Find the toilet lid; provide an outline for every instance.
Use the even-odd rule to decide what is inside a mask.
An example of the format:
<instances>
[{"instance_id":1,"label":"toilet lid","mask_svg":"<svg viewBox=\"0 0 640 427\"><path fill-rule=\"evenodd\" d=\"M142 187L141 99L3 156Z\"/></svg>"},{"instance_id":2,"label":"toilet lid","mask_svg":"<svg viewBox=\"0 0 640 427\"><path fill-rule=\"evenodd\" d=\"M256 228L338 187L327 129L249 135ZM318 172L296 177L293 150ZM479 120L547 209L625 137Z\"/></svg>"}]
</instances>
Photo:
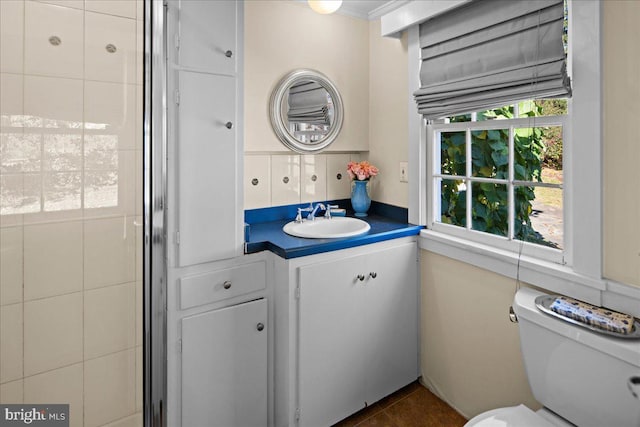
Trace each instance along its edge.
<instances>
[{"instance_id":1,"label":"toilet lid","mask_svg":"<svg viewBox=\"0 0 640 427\"><path fill-rule=\"evenodd\" d=\"M522 404L514 407L508 407L491 410L478 415L467 422L464 427L553 427L555 426L544 418L527 407Z\"/></svg>"}]
</instances>

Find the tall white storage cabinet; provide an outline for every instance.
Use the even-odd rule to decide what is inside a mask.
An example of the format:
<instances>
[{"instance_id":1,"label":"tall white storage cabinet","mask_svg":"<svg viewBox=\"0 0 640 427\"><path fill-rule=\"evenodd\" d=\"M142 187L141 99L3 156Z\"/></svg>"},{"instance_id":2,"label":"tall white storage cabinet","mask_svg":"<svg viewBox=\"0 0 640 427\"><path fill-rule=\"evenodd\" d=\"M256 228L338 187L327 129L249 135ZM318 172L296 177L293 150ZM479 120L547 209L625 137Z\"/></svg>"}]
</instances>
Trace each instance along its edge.
<instances>
[{"instance_id":1,"label":"tall white storage cabinet","mask_svg":"<svg viewBox=\"0 0 640 427\"><path fill-rule=\"evenodd\" d=\"M243 2L231 0L168 0L167 5L167 62L168 182L167 213L168 219L167 350L167 425L181 427L260 427L272 425L270 384L269 345L272 335L269 318L273 311L268 280L271 269L264 254L243 255L242 161L243 157L242 88Z\"/></svg>"},{"instance_id":2,"label":"tall white storage cabinet","mask_svg":"<svg viewBox=\"0 0 640 427\"><path fill-rule=\"evenodd\" d=\"M169 48L176 59L172 82L174 86L175 122L174 134L177 140L176 155L177 159L176 180L178 192L176 242L178 246L177 261L181 267L242 255L242 157L242 115L239 110L242 82L238 72L240 39L238 28L242 28L242 2L180 0L175 2L178 24Z\"/></svg>"}]
</instances>

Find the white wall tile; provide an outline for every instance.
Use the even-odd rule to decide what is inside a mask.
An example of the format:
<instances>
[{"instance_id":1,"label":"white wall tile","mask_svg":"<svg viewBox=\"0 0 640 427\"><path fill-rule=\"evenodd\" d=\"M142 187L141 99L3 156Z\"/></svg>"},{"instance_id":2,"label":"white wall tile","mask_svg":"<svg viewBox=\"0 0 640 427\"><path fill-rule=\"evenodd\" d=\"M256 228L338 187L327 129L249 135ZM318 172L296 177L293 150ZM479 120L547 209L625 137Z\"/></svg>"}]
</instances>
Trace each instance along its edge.
<instances>
[{"instance_id":1,"label":"white wall tile","mask_svg":"<svg viewBox=\"0 0 640 427\"><path fill-rule=\"evenodd\" d=\"M271 169L270 162L270 156L266 155L245 155L244 172L244 209L252 209L266 207L270 206L271 202L271 178L270 173Z\"/></svg>"},{"instance_id":2,"label":"white wall tile","mask_svg":"<svg viewBox=\"0 0 640 427\"><path fill-rule=\"evenodd\" d=\"M135 0L85 0L85 9L90 11L136 19L136 10L137 6Z\"/></svg>"},{"instance_id":3,"label":"white wall tile","mask_svg":"<svg viewBox=\"0 0 640 427\"><path fill-rule=\"evenodd\" d=\"M143 423L142 413L138 413L136 414L113 422L113 423L106 424L102 427L142 427Z\"/></svg>"},{"instance_id":4,"label":"white wall tile","mask_svg":"<svg viewBox=\"0 0 640 427\"><path fill-rule=\"evenodd\" d=\"M77 9L84 10L84 0L35 0L44 3L52 4L60 6L73 8Z\"/></svg>"},{"instance_id":5,"label":"white wall tile","mask_svg":"<svg viewBox=\"0 0 640 427\"><path fill-rule=\"evenodd\" d=\"M301 174L301 203L327 201L327 160L325 155L303 155L301 158L302 169Z\"/></svg>"},{"instance_id":6,"label":"white wall tile","mask_svg":"<svg viewBox=\"0 0 640 427\"><path fill-rule=\"evenodd\" d=\"M136 80L136 65L137 61L136 46L136 21L130 19L108 15L85 12L85 76L86 80L94 80L135 84ZM110 52L106 49L107 45L115 46L115 52Z\"/></svg>"},{"instance_id":7,"label":"white wall tile","mask_svg":"<svg viewBox=\"0 0 640 427\"><path fill-rule=\"evenodd\" d=\"M114 148L122 150L136 148L136 133L136 85L115 83L86 81L84 95L84 111L85 129L89 134L106 135L113 139L116 145Z\"/></svg>"},{"instance_id":8,"label":"white wall tile","mask_svg":"<svg viewBox=\"0 0 640 427\"><path fill-rule=\"evenodd\" d=\"M135 280L142 283L143 277L143 257L144 225L142 216L135 216L134 226L136 235L135 265L136 274L135 276Z\"/></svg>"},{"instance_id":9,"label":"white wall tile","mask_svg":"<svg viewBox=\"0 0 640 427\"><path fill-rule=\"evenodd\" d=\"M134 217L123 217L89 220L85 221L84 232L84 283L85 289L89 289L121 283L133 282L135 277L135 232L133 224Z\"/></svg>"},{"instance_id":10,"label":"white wall tile","mask_svg":"<svg viewBox=\"0 0 640 427\"><path fill-rule=\"evenodd\" d=\"M136 18L141 21L144 20L144 0L135 0L136 2Z\"/></svg>"},{"instance_id":11,"label":"white wall tile","mask_svg":"<svg viewBox=\"0 0 640 427\"><path fill-rule=\"evenodd\" d=\"M28 376L69 365L82 361L82 341L83 337L82 328L82 292L27 302L24 305L24 368L25 376Z\"/></svg>"},{"instance_id":12,"label":"white wall tile","mask_svg":"<svg viewBox=\"0 0 640 427\"><path fill-rule=\"evenodd\" d=\"M139 346L143 345L143 302L144 304L143 295L143 283L139 281L135 282L136 306L135 316L136 330L136 345Z\"/></svg>"},{"instance_id":13,"label":"white wall tile","mask_svg":"<svg viewBox=\"0 0 640 427\"><path fill-rule=\"evenodd\" d=\"M142 150L135 150L135 208L134 210L136 215L139 216L143 214L144 208L144 188L143 184L144 176L144 154Z\"/></svg>"},{"instance_id":14,"label":"white wall tile","mask_svg":"<svg viewBox=\"0 0 640 427\"><path fill-rule=\"evenodd\" d=\"M83 12L76 9L38 2L25 2L25 73L74 78L83 78ZM58 37L60 41L57 46L50 42L51 37Z\"/></svg>"},{"instance_id":15,"label":"white wall tile","mask_svg":"<svg viewBox=\"0 0 640 427\"><path fill-rule=\"evenodd\" d=\"M42 134L22 133L19 129L17 133L0 133L0 151L2 155L0 159L0 173L36 172L40 172L41 167L42 149Z\"/></svg>"},{"instance_id":16,"label":"white wall tile","mask_svg":"<svg viewBox=\"0 0 640 427\"><path fill-rule=\"evenodd\" d=\"M0 307L0 383L4 383L10 381L19 379L23 377L23 308L22 304L14 304Z\"/></svg>"},{"instance_id":17,"label":"white wall tile","mask_svg":"<svg viewBox=\"0 0 640 427\"><path fill-rule=\"evenodd\" d=\"M136 411L142 411L144 405L143 382L144 375L143 350L143 346L137 346L136 349Z\"/></svg>"},{"instance_id":18,"label":"white wall tile","mask_svg":"<svg viewBox=\"0 0 640 427\"><path fill-rule=\"evenodd\" d=\"M136 296L133 282L128 284L112 286L86 291L84 297L84 359L90 359L130 348L135 347L135 333L136 329L135 316L136 312L135 308Z\"/></svg>"},{"instance_id":19,"label":"white wall tile","mask_svg":"<svg viewBox=\"0 0 640 427\"><path fill-rule=\"evenodd\" d=\"M24 107L23 90L23 76L19 74L0 73L0 92L3 96L0 96L0 126L5 127L14 126L22 126L22 117ZM15 128L10 131L15 133ZM0 3L1 8L3 3Z\"/></svg>"},{"instance_id":20,"label":"white wall tile","mask_svg":"<svg viewBox=\"0 0 640 427\"><path fill-rule=\"evenodd\" d=\"M8 227L0 229L0 305L14 304L22 302L23 296L23 231L22 227Z\"/></svg>"},{"instance_id":21,"label":"white wall tile","mask_svg":"<svg viewBox=\"0 0 640 427\"><path fill-rule=\"evenodd\" d=\"M64 128L76 129L77 134L81 132L83 117L83 82L80 80L61 78L33 76L25 76L25 84L24 107L25 115L31 116L31 127Z\"/></svg>"},{"instance_id":22,"label":"white wall tile","mask_svg":"<svg viewBox=\"0 0 640 427\"><path fill-rule=\"evenodd\" d=\"M94 359L85 362L84 380L85 404L85 427L99 426L134 414L135 410L135 349L125 351Z\"/></svg>"},{"instance_id":23,"label":"white wall tile","mask_svg":"<svg viewBox=\"0 0 640 427\"><path fill-rule=\"evenodd\" d=\"M120 150L116 151L104 150L94 151L89 155L87 148L93 145L97 136L85 137L85 161L84 186L85 218L91 218L125 214L132 216L135 212L136 181L135 172L135 160L136 154L134 150ZM96 159L99 163L92 163ZM106 163L101 163L106 160Z\"/></svg>"},{"instance_id":24,"label":"white wall tile","mask_svg":"<svg viewBox=\"0 0 640 427\"><path fill-rule=\"evenodd\" d=\"M76 364L29 377L24 379L24 398L25 402L36 404L59 403L65 403L70 405L70 410L69 419L71 427L82 427L83 423L83 363Z\"/></svg>"},{"instance_id":25,"label":"white wall tile","mask_svg":"<svg viewBox=\"0 0 640 427\"><path fill-rule=\"evenodd\" d=\"M20 0L18 1L0 1L0 72L23 73L24 45L24 2Z\"/></svg>"},{"instance_id":26,"label":"white wall tile","mask_svg":"<svg viewBox=\"0 0 640 427\"><path fill-rule=\"evenodd\" d=\"M4 404L23 403L23 380L16 380L18 381L7 382L9 383L0 384L0 401Z\"/></svg>"},{"instance_id":27,"label":"white wall tile","mask_svg":"<svg viewBox=\"0 0 640 427\"><path fill-rule=\"evenodd\" d=\"M350 154L327 154L327 198L330 200L350 198L350 179L346 169L351 158Z\"/></svg>"},{"instance_id":28,"label":"white wall tile","mask_svg":"<svg viewBox=\"0 0 640 427\"><path fill-rule=\"evenodd\" d=\"M271 158L271 205L274 206L300 203L300 155L273 155Z\"/></svg>"},{"instance_id":29,"label":"white wall tile","mask_svg":"<svg viewBox=\"0 0 640 427\"><path fill-rule=\"evenodd\" d=\"M136 84L142 85L144 81L144 55L142 54L144 51L144 24L142 20L138 20L136 23L136 49L139 54L136 55Z\"/></svg>"},{"instance_id":30,"label":"white wall tile","mask_svg":"<svg viewBox=\"0 0 640 427\"><path fill-rule=\"evenodd\" d=\"M65 294L82 290L83 274L83 236L83 221L74 221L33 225L24 226L24 296L26 301Z\"/></svg>"}]
</instances>

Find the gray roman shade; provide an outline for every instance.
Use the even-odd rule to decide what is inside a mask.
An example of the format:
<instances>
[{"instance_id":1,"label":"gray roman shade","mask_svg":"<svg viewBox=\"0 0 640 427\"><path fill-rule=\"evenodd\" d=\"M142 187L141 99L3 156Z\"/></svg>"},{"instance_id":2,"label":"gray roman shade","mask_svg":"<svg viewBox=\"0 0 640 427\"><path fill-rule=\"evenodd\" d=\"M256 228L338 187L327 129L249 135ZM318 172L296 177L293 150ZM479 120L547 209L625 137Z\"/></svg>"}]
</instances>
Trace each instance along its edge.
<instances>
[{"instance_id":1,"label":"gray roman shade","mask_svg":"<svg viewBox=\"0 0 640 427\"><path fill-rule=\"evenodd\" d=\"M475 0L420 24L419 28L422 63L420 72L421 88L414 93L419 113L431 119L503 106L523 99L569 97L571 93L562 38L563 32L564 0Z\"/></svg>"},{"instance_id":2,"label":"gray roman shade","mask_svg":"<svg viewBox=\"0 0 640 427\"><path fill-rule=\"evenodd\" d=\"M293 86L289 90L289 95L288 100L289 110L287 114L289 122L296 123L321 124L330 125L328 101L328 93L324 87L317 83L312 81L304 81Z\"/></svg>"}]
</instances>

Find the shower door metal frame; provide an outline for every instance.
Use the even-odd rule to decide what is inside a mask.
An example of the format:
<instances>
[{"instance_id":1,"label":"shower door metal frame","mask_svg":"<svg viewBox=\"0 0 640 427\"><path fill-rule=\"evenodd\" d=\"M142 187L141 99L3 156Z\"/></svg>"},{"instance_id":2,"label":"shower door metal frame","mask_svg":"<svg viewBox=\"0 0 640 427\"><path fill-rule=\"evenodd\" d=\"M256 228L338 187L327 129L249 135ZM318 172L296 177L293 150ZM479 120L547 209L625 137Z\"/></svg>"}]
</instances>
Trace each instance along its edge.
<instances>
[{"instance_id":1,"label":"shower door metal frame","mask_svg":"<svg viewBox=\"0 0 640 427\"><path fill-rule=\"evenodd\" d=\"M144 371L143 386L144 404L143 413L144 427L166 427L167 373L167 279L166 261L167 257L166 242L167 156L166 107L166 37L165 33L166 13L166 0L144 0L144 96L143 145L144 159L143 168L144 220L143 311L143 335L144 339L143 356Z\"/></svg>"}]
</instances>

